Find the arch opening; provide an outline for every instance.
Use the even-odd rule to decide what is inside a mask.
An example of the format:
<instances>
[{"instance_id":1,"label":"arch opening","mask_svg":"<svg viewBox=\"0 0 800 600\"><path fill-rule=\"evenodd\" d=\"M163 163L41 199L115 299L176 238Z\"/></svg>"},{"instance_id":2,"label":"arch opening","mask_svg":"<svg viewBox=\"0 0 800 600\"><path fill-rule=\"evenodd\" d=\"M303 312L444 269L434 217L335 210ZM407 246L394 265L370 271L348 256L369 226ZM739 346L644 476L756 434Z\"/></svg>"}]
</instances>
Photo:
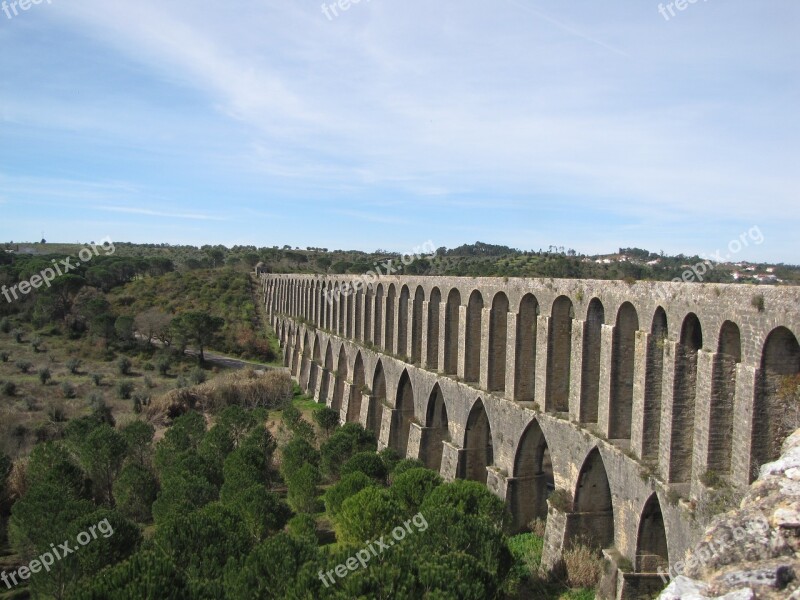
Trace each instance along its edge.
<instances>
[{"instance_id":1,"label":"arch opening","mask_svg":"<svg viewBox=\"0 0 800 600\"><path fill-rule=\"evenodd\" d=\"M433 388L428 400L426 415L425 427L429 430L425 444L421 450L420 458L427 468L440 472L443 450L443 443L449 439L449 427L447 411L442 391L437 382Z\"/></svg>"},{"instance_id":2,"label":"arch opening","mask_svg":"<svg viewBox=\"0 0 800 600\"><path fill-rule=\"evenodd\" d=\"M514 463L514 484L516 493L512 495L512 502L510 508L517 530L525 529L534 519L542 519L546 520L548 511L547 499L555 488L553 469L548 445L538 421L533 420L524 431L518 447Z\"/></svg>"},{"instance_id":3,"label":"arch opening","mask_svg":"<svg viewBox=\"0 0 800 600\"><path fill-rule=\"evenodd\" d=\"M631 303L625 302L619 309L613 335L612 346L610 411L610 438L617 440L631 440L631 435L633 412L633 397L636 337L639 326L638 314Z\"/></svg>"},{"instance_id":4,"label":"arch opening","mask_svg":"<svg viewBox=\"0 0 800 600\"><path fill-rule=\"evenodd\" d=\"M697 376L698 354L703 344L701 324L695 313L689 313L684 320L675 358L674 394L673 399L669 483L685 483L691 480L694 443L695 404L697 388Z\"/></svg>"},{"instance_id":5,"label":"arch opening","mask_svg":"<svg viewBox=\"0 0 800 600\"><path fill-rule=\"evenodd\" d=\"M607 472L601 455L598 449L594 448L587 457L581 469L576 488L574 507L576 515L574 526L571 537L572 541L579 541L597 550L608 548L614 544L614 525L613 502Z\"/></svg>"},{"instance_id":6,"label":"arch opening","mask_svg":"<svg viewBox=\"0 0 800 600\"><path fill-rule=\"evenodd\" d=\"M385 372L381 361L379 360L374 373L369 404L367 419L367 428L373 431L377 438L380 436L384 406L387 396Z\"/></svg>"},{"instance_id":7,"label":"arch opening","mask_svg":"<svg viewBox=\"0 0 800 600\"><path fill-rule=\"evenodd\" d=\"M444 368L446 374L457 374L457 369L459 346L459 308L461 305L461 297L458 289L452 289L449 294L446 305L445 328Z\"/></svg>"},{"instance_id":8,"label":"arch opening","mask_svg":"<svg viewBox=\"0 0 800 600\"><path fill-rule=\"evenodd\" d=\"M347 413L346 422L360 422L361 415L362 397L365 385L365 369L361 353L359 352L356 357L353 370L353 376L347 409Z\"/></svg>"},{"instance_id":9,"label":"arch opening","mask_svg":"<svg viewBox=\"0 0 800 600\"><path fill-rule=\"evenodd\" d=\"M392 414L392 420L389 439L389 446L393 448L401 457L406 458L408 447L408 439L410 431L410 427L414 417L414 393L408 372L404 370L399 382L396 399L395 410Z\"/></svg>"},{"instance_id":10,"label":"arch opening","mask_svg":"<svg viewBox=\"0 0 800 600\"><path fill-rule=\"evenodd\" d=\"M480 378L480 364L482 339L481 330L481 324L482 312L484 304L482 296L479 291L474 290L470 296L467 307L466 326L464 380L470 382L478 382Z\"/></svg>"},{"instance_id":11,"label":"arch opening","mask_svg":"<svg viewBox=\"0 0 800 600\"><path fill-rule=\"evenodd\" d=\"M641 515L638 532L635 570L639 573L659 573L669 570L669 560L667 539L664 520L659 501L657 496L654 492L648 500Z\"/></svg>"},{"instance_id":12,"label":"arch opening","mask_svg":"<svg viewBox=\"0 0 800 600\"><path fill-rule=\"evenodd\" d=\"M587 314L587 319L584 325L582 360L580 415L580 421L584 423L598 423L600 374L600 367L602 332L602 326L605 321L605 316L603 304L599 299L595 298L590 302Z\"/></svg>"},{"instance_id":13,"label":"arch opening","mask_svg":"<svg viewBox=\"0 0 800 600\"><path fill-rule=\"evenodd\" d=\"M508 337L507 325L509 308L508 297L500 291L493 299L490 317L489 339L488 374L488 391L495 391L504 392L506 385L507 343Z\"/></svg>"},{"instance_id":14,"label":"arch opening","mask_svg":"<svg viewBox=\"0 0 800 600\"><path fill-rule=\"evenodd\" d=\"M529 402L534 400L535 396L536 345L537 339L538 315L539 311L538 302L532 294L528 294L521 300L517 324L516 349L515 382L516 389L514 396L515 400Z\"/></svg>"},{"instance_id":15,"label":"arch opening","mask_svg":"<svg viewBox=\"0 0 800 600\"><path fill-rule=\"evenodd\" d=\"M568 412L569 408L570 375L572 323L574 318L574 311L572 302L567 296L561 296L554 301L548 335L548 348L546 398L546 411Z\"/></svg>"},{"instance_id":16,"label":"arch opening","mask_svg":"<svg viewBox=\"0 0 800 600\"><path fill-rule=\"evenodd\" d=\"M467 422L464 447L464 459L462 477L466 479L486 483L488 476L487 468L493 464L493 449L490 423L483 402L478 398L470 413Z\"/></svg>"},{"instance_id":17,"label":"arch opening","mask_svg":"<svg viewBox=\"0 0 800 600\"><path fill-rule=\"evenodd\" d=\"M800 350L797 337L786 327L778 327L769 334L763 347L753 414L751 462L751 481L757 477L760 466L775 460L780 456L781 446L788 435L800 425Z\"/></svg>"}]
</instances>

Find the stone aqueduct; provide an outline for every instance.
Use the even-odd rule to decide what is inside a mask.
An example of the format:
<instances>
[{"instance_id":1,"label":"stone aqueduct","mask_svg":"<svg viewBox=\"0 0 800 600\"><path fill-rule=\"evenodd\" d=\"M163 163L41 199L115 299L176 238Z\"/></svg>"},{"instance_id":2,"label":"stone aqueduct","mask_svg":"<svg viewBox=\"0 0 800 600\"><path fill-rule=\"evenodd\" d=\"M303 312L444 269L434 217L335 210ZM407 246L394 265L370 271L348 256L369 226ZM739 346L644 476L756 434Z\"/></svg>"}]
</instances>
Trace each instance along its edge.
<instances>
[{"instance_id":1,"label":"stone aqueduct","mask_svg":"<svg viewBox=\"0 0 800 600\"><path fill-rule=\"evenodd\" d=\"M481 481L506 502L519 529L535 518L546 519L544 568L552 568L571 541L584 537L620 569L610 569L611 595L631 599L664 585L654 572L680 561L708 522L712 482L742 489L756 477L759 465L776 458L781 441L796 418L782 388L800 372L800 288L581 280L418 277L384 277L371 287L354 290L349 276L261 275L263 299L283 347L285 362L305 390L340 412L342 421L361 423L376 432L380 445L419 459L448 479L465 478Z\"/></svg>"}]
</instances>

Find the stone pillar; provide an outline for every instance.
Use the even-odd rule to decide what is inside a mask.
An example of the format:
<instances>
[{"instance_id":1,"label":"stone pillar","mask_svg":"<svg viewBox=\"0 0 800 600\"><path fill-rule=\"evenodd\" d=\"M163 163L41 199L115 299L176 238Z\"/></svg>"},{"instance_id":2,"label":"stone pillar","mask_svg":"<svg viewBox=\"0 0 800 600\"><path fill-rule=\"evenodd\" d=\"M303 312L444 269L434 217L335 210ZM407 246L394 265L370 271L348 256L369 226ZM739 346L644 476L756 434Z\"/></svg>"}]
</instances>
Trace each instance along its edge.
<instances>
[{"instance_id":1,"label":"stone pillar","mask_svg":"<svg viewBox=\"0 0 800 600\"><path fill-rule=\"evenodd\" d=\"M545 533L544 544L540 566L540 574L545 577L550 576L560 562L564 546L567 527L567 513L561 511L549 505Z\"/></svg>"},{"instance_id":2,"label":"stone pillar","mask_svg":"<svg viewBox=\"0 0 800 600\"><path fill-rule=\"evenodd\" d=\"M414 298L410 297L407 303L407 317L406 321L407 325L405 354L408 358L408 362L414 363L413 357L414 335ZM421 328L425 320L424 316L420 325ZM421 365L421 350L418 360ZM422 339L422 331L425 331L421 329L420 332Z\"/></svg>"},{"instance_id":3,"label":"stone pillar","mask_svg":"<svg viewBox=\"0 0 800 600\"><path fill-rule=\"evenodd\" d=\"M391 346L387 348L387 351L395 355L399 354L399 336L400 310L400 299L398 293L393 300L393 311L394 317L391 324L392 329L391 333L392 337ZM387 309L388 307L388 298L387 300Z\"/></svg>"},{"instance_id":4,"label":"stone pillar","mask_svg":"<svg viewBox=\"0 0 800 600\"><path fill-rule=\"evenodd\" d=\"M345 381L343 385L343 389L342 400L340 410L340 420L343 424L347 422L347 414L350 401L351 397L352 383Z\"/></svg>"},{"instance_id":5,"label":"stone pillar","mask_svg":"<svg viewBox=\"0 0 800 600\"><path fill-rule=\"evenodd\" d=\"M550 317L541 315L537 319L536 356L535 381L535 403L539 405L540 410L544 411L546 407L547 381L547 371L549 348L549 339Z\"/></svg>"},{"instance_id":6,"label":"stone pillar","mask_svg":"<svg viewBox=\"0 0 800 600\"><path fill-rule=\"evenodd\" d=\"M645 414L645 397L647 370L647 358L650 341L650 334L641 330L636 332L635 349L632 413L631 434L631 449L638 457L642 457L644 453L643 439Z\"/></svg>"},{"instance_id":7,"label":"stone pillar","mask_svg":"<svg viewBox=\"0 0 800 600\"><path fill-rule=\"evenodd\" d=\"M742 489L749 486L751 478L752 437L754 406L760 374L760 369L738 363L734 407L731 472L731 484Z\"/></svg>"},{"instance_id":8,"label":"stone pillar","mask_svg":"<svg viewBox=\"0 0 800 600\"><path fill-rule=\"evenodd\" d=\"M664 344L664 357L662 387L662 405L660 434L659 465L660 474L666 481L669 477L671 458L672 422L674 398L675 359L677 355L679 343L665 339Z\"/></svg>"},{"instance_id":9,"label":"stone pillar","mask_svg":"<svg viewBox=\"0 0 800 600\"><path fill-rule=\"evenodd\" d=\"M570 378L569 399L569 417L571 421L578 422L582 421L581 408L582 378L583 358L583 345L586 322L578 319L572 319L571 340Z\"/></svg>"},{"instance_id":10,"label":"stone pillar","mask_svg":"<svg viewBox=\"0 0 800 600\"><path fill-rule=\"evenodd\" d=\"M384 295L379 300L376 295L376 307L380 302L381 308L381 317L376 332L380 331L379 338L380 336L380 345L373 337L373 341L378 348L384 348L386 341L386 320L388 303L388 299L384 291ZM373 313L373 321L374 319L376 313Z\"/></svg>"},{"instance_id":11,"label":"stone pillar","mask_svg":"<svg viewBox=\"0 0 800 600\"><path fill-rule=\"evenodd\" d=\"M458 340L457 375L461 380L465 380L466 354L466 325L468 310L467 306L462 305L458 306L459 314Z\"/></svg>"},{"instance_id":12,"label":"stone pillar","mask_svg":"<svg viewBox=\"0 0 800 600\"><path fill-rule=\"evenodd\" d=\"M427 453L427 438L429 438L431 428L423 427L416 423L412 422L409 429L409 435L407 449L407 457L425 461L423 460Z\"/></svg>"},{"instance_id":13,"label":"stone pillar","mask_svg":"<svg viewBox=\"0 0 800 600\"><path fill-rule=\"evenodd\" d=\"M372 407L373 403L382 401L376 397L366 394L361 393L361 409L359 417L359 423L366 428L369 422L369 412ZM378 440L378 451L386 447L381 445L383 427L381 423L380 427L380 431L375 432L376 437ZM382 414L382 418L386 416L387 409L385 407Z\"/></svg>"},{"instance_id":14,"label":"stone pillar","mask_svg":"<svg viewBox=\"0 0 800 600\"><path fill-rule=\"evenodd\" d=\"M515 393L516 389L516 373L517 359L516 355L517 337L517 320L518 314L510 311L507 316L507 341L506 354L505 389L504 397L510 401L514 401L516 397Z\"/></svg>"},{"instance_id":15,"label":"stone pillar","mask_svg":"<svg viewBox=\"0 0 800 600\"><path fill-rule=\"evenodd\" d=\"M375 432L378 439L378 449L379 451L390 446L390 438L393 427L393 424L397 425L402 417L401 412L395 409L384 406L381 417L380 432ZM401 456L403 459L407 456Z\"/></svg>"},{"instance_id":16,"label":"stone pillar","mask_svg":"<svg viewBox=\"0 0 800 600\"><path fill-rule=\"evenodd\" d=\"M600 358L599 388L598 397L598 427L600 432L607 437L611 437L612 429L610 421L611 417L611 381L613 346L614 326L602 324L601 329Z\"/></svg>"},{"instance_id":17,"label":"stone pillar","mask_svg":"<svg viewBox=\"0 0 800 600\"><path fill-rule=\"evenodd\" d=\"M443 446L442 464L440 474L446 481L453 481L459 476L465 462L465 450L456 446L452 442L444 441Z\"/></svg>"},{"instance_id":18,"label":"stone pillar","mask_svg":"<svg viewBox=\"0 0 800 600\"><path fill-rule=\"evenodd\" d=\"M481 311L481 329L480 334L481 338L480 351L479 378L478 384L481 389L488 390L489 388L488 376L489 372L489 357L491 350L490 328L491 326L491 308L484 307Z\"/></svg>"},{"instance_id":19,"label":"stone pillar","mask_svg":"<svg viewBox=\"0 0 800 600\"><path fill-rule=\"evenodd\" d=\"M428 342L429 320L430 303L426 299L422 304L421 336L420 366L424 369L428 369L431 362L428 356Z\"/></svg>"},{"instance_id":20,"label":"stone pillar","mask_svg":"<svg viewBox=\"0 0 800 600\"><path fill-rule=\"evenodd\" d=\"M701 349L698 353L697 362L697 384L695 400L695 413L692 470L692 495L696 497L701 491L700 479L708 469L709 432L711 417L711 403L713 375L713 368L718 354Z\"/></svg>"},{"instance_id":21,"label":"stone pillar","mask_svg":"<svg viewBox=\"0 0 800 600\"><path fill-rule=\"evenodd\" d=\"M508 478L497 467L491 466L487 466L487 488L496 496L505 502L507 496Z\"/></svg>"},{"instance_id":22,"label":"stone pillar","mask_svg":"<svg viewBox=\"0 0 800 600\"><path fill-rule=\"evenodd\" d=\"M439 339L438 348L438 371L443 372L445 371L444 361L446 340L445 333L445 326L447 310L447 302L439 302L439 331L438 335Z\"/></svg>"}]
</instances>

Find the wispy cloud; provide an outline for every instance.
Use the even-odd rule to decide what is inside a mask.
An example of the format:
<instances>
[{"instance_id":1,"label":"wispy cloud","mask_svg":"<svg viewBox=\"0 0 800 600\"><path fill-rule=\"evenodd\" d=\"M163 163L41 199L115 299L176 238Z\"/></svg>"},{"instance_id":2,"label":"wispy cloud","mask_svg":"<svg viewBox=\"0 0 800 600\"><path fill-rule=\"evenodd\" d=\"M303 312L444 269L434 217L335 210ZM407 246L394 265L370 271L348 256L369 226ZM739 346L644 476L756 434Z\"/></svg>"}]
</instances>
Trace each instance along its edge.
<instances>
[{"instance_id":1,"label":"wispy cloud","mask_svg":"<svg viewBox=\"0 0 800 600\"><path fill-rule=\"evenodd\" d=\"M96 206L92 209L105 211L139 215L168 218L208 221L223 221L227 220L226 218L207 214L193 213L167 212L156 210L130 207L108 206Z\"/></svg>"}]
</instances>

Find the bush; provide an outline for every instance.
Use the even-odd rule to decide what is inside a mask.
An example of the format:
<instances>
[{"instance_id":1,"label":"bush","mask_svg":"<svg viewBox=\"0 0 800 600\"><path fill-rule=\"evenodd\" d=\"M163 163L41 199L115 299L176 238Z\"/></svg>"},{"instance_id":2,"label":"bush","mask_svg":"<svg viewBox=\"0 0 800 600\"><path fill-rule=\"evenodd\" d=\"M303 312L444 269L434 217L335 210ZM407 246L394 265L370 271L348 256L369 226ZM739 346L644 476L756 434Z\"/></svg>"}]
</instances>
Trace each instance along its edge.
<instances>
[{"instance_id":1,"label":"bush","mask_svg":"<svg viewBox=\"0 0 800 600\"><path fill-rule=\"evenodd\" d=\"M71 399L76 397L76 391L74 386L69 381L64 381L61 385L62 396L67 399Z\"/></svg>"},{"instance_id":2,"label":"bush","mask_svg":"<svg viewBox=\"0 0 800 600\"><path fill-rule=\"evenodd\" d=\"M434 471L424 468L417 468L409 470L394 478L391 488L391 491L406 510L408 516L416 513L429 493L443 483L443 479Z\"/></svg>"},{"instance_id":3,"label":"bush","mask_svg":"<svg viewBox=\"0 0 800 600\"><path fill-rule=\"evenodd\" d=\"M316 545L318 541L316 530L316 523L313 517L307 514L300 514L293 517L287 524L287 533L293 538L299 541L307 543L311 545Z\"/></svg>"},{"instance_id":4,"label":"bush","mask_svg":"<svg viewBox=\"0 0 800 600\"><path fill-rule=\"evenodd\" d=\"M339 424L339 413L333 409L326 406L314 412L313 417L314 422L328 435L334 431Z\"/></svg>"},{"instance_id":5,"label":"bush","mask_svg":"<svg viewBox=\"0 0 800 600\"><path fill-rule=\"evenodd\" d=\"M48 418L54 423L62 423L67 421L66 411L62 405L58 403L54 403L48 407L47 412Z\"/></svg>"},{"instance_id":6,"label":"bush","mask_svg":"<svg viewBox=\"0 0 800 600\"><path fill-rule=\"evenodd\" d=\"M419 459L402 459L395 464L390 473L389 479L391 484L399 477L410 470L424 468L424 464Z\"/></svg>"},{"instance_id":7,"label":"bush","mask_svg":"<svg viewBox=\"0 0 800 600\"><path fill-rule=\"evenodd\" d=\"M135 386L132 382L128 381L120 381L116 387L116 391L118 399L126 400L130 399Z\"/></svg>"},{"instance_id":8,"label":"bush","mask_svg":"<svg viewBox=\"0 0 800 600\"><path fill-rule=\"evenodd\" d=\"M0 319L0 331L7 334L10 333L11 329L11 325L10 321L7 317L3 317L5 318Z\"/></svg>"},{"instance_id":9,"label":"bush","mask_svg":"<svg viewBox=\"0 0 800 600\"><path fill-rule=\"evenodd\" d=\"M119 373L124 376L129 376L132 365L132 361L126 356L123 356L118 359L117 365Z\"/></svg>"},{"instance_id":10,"label":"bush","mask_svg":"<svg viewBox=\"0 0 800 600\"><path fill-rule=\"evenodd\" d=\"M4 351L0 353L0 362L7 363L10 357L10 355L8 352Z\"/></svg>"},{"instance_id":11,"label":"bush","mask_svg":"<svg viewBox=\"0 0 800 600\"><path fill-rule=\"evenodd\" d=\"M126 516L140 522L145 522L151 520L151 505L156 501L158 490L158 483L156 478L150 470L140 464L132 463L124 467L120 473L114 485L114 494L118 509Z\"/></svg>"},{"instance_id":12,"label":"bush","mask_svg":"<svg viewBox=\"0 0 800 600\"><path fill-rule=\"evenodd\" d=\"M33 338L30 343L35 353L39 353L43 342L41 338L37 336L37 337Z\"/></svg>"},{"instance_id":13,"label":"bush","mask_svg":"<svg viewBox=\"0 0 800 600\"><path fill-rule=\"evenodd\" d=\"M23 374L27 374L33 366L33 365L30 361L20 360L15 363L16 368Z\"/></svg>"},{"instance_id":14,"label":"bush","mask_svg":"<svg viewBox=\"0 0 800 600\"><path fill-rule=\"evenodd\" d=\"M91 378L94 385L97 387L101 386L102 382L102 375L100 374L94 373L96 374L92 374Z\"/></svg>"},{"instance_id":15,"label":"bush","mask_svg":"<svg viewBox=\"0 0 800 600\"><path fill-rule=\"evenodd\" d=\"M24 339L24 334L21 330L17 329L15 329L12 334L17 344L18 343L23 343Z\"/></svg>"},{"instance_id":16,"label":"bush","mask_svg":"<svg viewBox=\"0 0 800 600\"><path fill-rule=\"evenodd\" d=\"M67 360L65 364L67 368L71 374L78 374L79 367L81 366L81 360L76 358L72 358Z\"/></svg>"},{"instance_id":17,"label":"bush","mask_svg":"<svg viewBox=\"0 0 800 600\"><path fill-rule=\"evenodd\" d=\"M603 572L603 560L595 550L583 544L578 544L563 552L563 561L566 574L566 581L569 586L573 588L594 588L599 582Z\"/></svg>"},{"instance_id":18,"label":"bush","mask_svg":"<svg viewBox=\"0 0 800 600\"><path fill-rule=\"evenodd\" d=\"M340 475L343 476L356 472L361 472L379 482L384 482L387 474L385 465L381 459L376 453L367 451L356 454L347 460L342 466L340 470Z\"/></svg>"},{"instance_id":19,"label":"bush","mask_svg":"<svg viewBox=\"0 0 800 600\"><path fill-rule=\"evenodd\" d=\"M11 381L6 381L2 383L2 390L4 395L11 397L13 397L16 393L17 388L15 383Z\"/></svg>"},{"instance_id":20,"label":"bush","mask_svg":"<svg viewBox=\"0 0 800 600\"><path fill-rule=\"evenodd\" d=\"M354 472L344 477L325 492L324 500L326 511L331 517L335 518L338 514L344 501L367 487L374 487L378 485L375 480L361 472Z\"/></svg>"},{"instance_id":21,"label":"bush","mask_svg":"<svg viewBox=\"0 0 800 600\"><path fill-rule=\"evenodd\" d=\"M48 367L44 367L39 369L38 374L39 379L42 385L46 385L51 379L52 375Z\"/></svg>"},{"instance_id":22,"label":"bush","mask_svg":"<svg viewBox=\"0 0 800 600\"><path fill-rule=\"evenodd\" d=\"M164 376L168 375L169 371L171 367L171 360L166 356L161 356L156 362L156 368L160 375Z\"/></svg>"},{"instance_id":23,"label":"bush","mask_svg":"<svg viewBox=\"0 0 800 600\"><path fill-rule=\"evenodd\" d=\"M190 371L189 376L189 380L195 385L200 385L206 381L206 374L204 370L199 367L195 367Z\"/></svg>"}]
</instances>

